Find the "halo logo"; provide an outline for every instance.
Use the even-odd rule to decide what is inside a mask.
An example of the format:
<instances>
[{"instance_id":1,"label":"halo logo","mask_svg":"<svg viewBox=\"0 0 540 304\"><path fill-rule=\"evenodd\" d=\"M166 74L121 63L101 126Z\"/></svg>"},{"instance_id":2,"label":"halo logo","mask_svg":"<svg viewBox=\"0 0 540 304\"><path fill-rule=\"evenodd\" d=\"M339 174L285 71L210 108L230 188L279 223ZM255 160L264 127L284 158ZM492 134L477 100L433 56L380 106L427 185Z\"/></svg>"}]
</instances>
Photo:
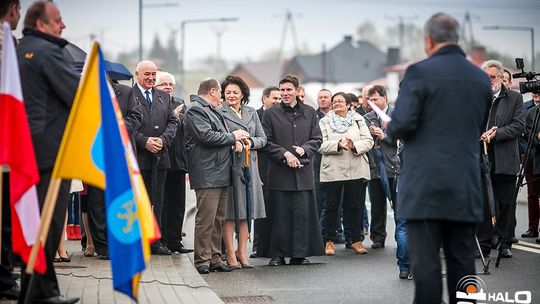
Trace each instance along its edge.
<instances>
[{"instance_id":1,"label":"halo logo","mask_svg":"<svg viewBox=\"0 0 540 304\"><path fill-rule=\"evenodd\" d=\"M474 303L475 300L477 304L498 303L505 303L528 304L532 303L531 291L518 291L513 294L506 292L487 293L486 290L485 284L482 279L475 275L469 275L462 278L458 283L456 287L456 297L458 301L458 304L465 304Z\"/></svg>"}]
</instances>

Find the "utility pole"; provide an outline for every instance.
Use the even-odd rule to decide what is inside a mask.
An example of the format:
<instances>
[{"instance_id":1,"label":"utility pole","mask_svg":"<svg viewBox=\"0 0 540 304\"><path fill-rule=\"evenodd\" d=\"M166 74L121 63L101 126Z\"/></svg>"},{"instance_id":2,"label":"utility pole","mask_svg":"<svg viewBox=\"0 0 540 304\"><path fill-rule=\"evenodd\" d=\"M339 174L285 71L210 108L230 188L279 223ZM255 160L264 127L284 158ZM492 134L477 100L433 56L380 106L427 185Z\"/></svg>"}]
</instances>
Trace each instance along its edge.
<instances>
[{"instance_id":1,"label":"utility pole","mask_svg":"<svg viewBox=\"0 0 540 304\"><path fill-rule=\"evenodd\" d=\"M531 63L532 67L531 70L535 70L535 53L534 32L534 27L520 26L500 26L496 25L494 26L484 26L483 29L486 30L499 30L520 31L529 31L531 35Z\"/></svg>"},{"instance_id":2,"label":"utility pole","mask_svg":"<svg viewBox=\"0 0 540 304\"><path fill-rule=\"evenodd\" d=\"M215 67L215 71L216 73L220 72L221 68L220 66L221 60L221 40L222 36L226 30L226 28L224 27L220 29L216 29L214 28L213 30L216 35L216 52L215 63L216 61Z\"/></svg>"},{"instance_id":3,"label":"utility pole","mask_svg":"<svg viewBox=\"0 0 540 304\"><path fill-rule=\"evenodd\" d=\"M404 45L405 25L405 20L412 20L417 19L417 16L408 16L398 15L396 16L385 16L386 19L393 20L397 20L398 22L398 33L399 45L398 45L402 53Z\"/></svg>"},{"instance_id":4,"label":"utility pole","mask_svg":"<svg viewBox=\"0 0 540 304\"><path fill-rule=\"evenodd\" d=\"M281 37L281 40L280 47L277 60L279 61L282 59L284 52L284 47L287 30L290 27L294 45L294 55L298 54L299 49L298 47L298 43L297 34L294 23L293 14L290 10L287 10L286 12L284 25Z\"/></svg>"},{"instance_id":5,"label":"utility pole","mask_svg":"<svg viewBox=\"0 0 540 304\"><path fill-rule=\"evenodd\" d=\"M139 48L138 52L139 62L142 60L143 50L143 36L142 32L143 24L143 8L148 8L169 7L177 7L179 3L154 3L146 5L143 6L143 0L139 0L138 5L139 31L138 36L139 34Z\"/></svg>"}]
</instances>

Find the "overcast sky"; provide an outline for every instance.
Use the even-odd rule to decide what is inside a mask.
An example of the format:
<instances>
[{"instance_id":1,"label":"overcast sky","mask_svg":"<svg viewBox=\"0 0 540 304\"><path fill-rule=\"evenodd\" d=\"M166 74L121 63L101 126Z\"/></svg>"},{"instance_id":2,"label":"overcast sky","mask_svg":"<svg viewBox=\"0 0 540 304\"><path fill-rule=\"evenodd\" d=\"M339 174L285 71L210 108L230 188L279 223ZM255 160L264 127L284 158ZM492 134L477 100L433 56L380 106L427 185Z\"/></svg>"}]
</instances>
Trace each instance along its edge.
<instances>
[{"instance_id":1,"label":"overcast sky","mask_svg":"<svg viewBox=\"0 0 540 304\"><path fill-rule=\"evenodd\" d=\"M323 44L331 47L338 43L346 34L355 35L358 25L369 20L377 27L380 34L384 34L387 26L395 26L398 20L390 18L400 15L421 27L432 14L440 11L450 13L462 23L466 10L473 16L473 31L475 38L488 47L514 57L530 56L530 36L529 32L499 31L486 31L481 28L490 25L521 26L534 27L537 45L536 52L540 51L540 0L378 0L374 1L352 0L276 0L268 1L246 0L213 1L209 0L143 0L143 46L149 48L156 32L164 44L173 29L178 29L182 20L206 18L237 17L238 22L187 24L185 57L187 65L196 60L216 53L216 30L223 30L221 50L223 59L237 61L248 57L255 61L268 49L279 48L285 17L285 13L289 8L293 13L299 43L308 47L311 51L319 52ZM100 38L104 49L113 54L138 47L138 0L56 0L66 26L62 36L88 51L91 32ZM285 45L290 50L293 46L293 40L289 30ZM21 0L23 18L31 1ZM177 7L152 7L159 3L176 3ZM180 50L180 35L178 31L176 42ZM20 36L20 27L15 35Z\"/></svg>"}]
</instances>

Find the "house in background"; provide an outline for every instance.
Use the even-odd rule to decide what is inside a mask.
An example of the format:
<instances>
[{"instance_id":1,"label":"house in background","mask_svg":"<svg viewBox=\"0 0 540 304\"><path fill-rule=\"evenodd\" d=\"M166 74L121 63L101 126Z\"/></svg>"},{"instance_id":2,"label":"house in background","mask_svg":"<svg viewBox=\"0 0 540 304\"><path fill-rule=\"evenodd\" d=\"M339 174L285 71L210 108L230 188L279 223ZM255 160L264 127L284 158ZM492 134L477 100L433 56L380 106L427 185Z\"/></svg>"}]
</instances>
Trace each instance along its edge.
<instances>
[{"instance_id":1,"label":"house in background","mask_svg":"<svg viewBox=\"0 0 540 304\"><path fill-rule=\"evenodd\" d=\"M334 47L329 50L313 55L298 55L292 58L286 66L284 70L284 74L293 74L298 76L302 84L306 90L306 103L310 104L316 107L316 97L319 90L323 88L329 89L334 93L340 91L350 92L358 94L360 89L367 83L385 75L384 68L389 64L389 56L378 49L372 43L365 41L360 41L354 42L351 36L344 36L344 39ZM399 51L394 51L390 50L389 55L396 56L392 65L399 60Z\"/></svg>"},{"instance_id":2,"label":"house in background","mask_svg":"<svg viewBox=\"0 0 540 304\"><path fill-rule=\"evenodd\" d=\"M265 61L261 62L240 63L228 74L231 75L238 76L244 80L250 88L250 100L249 105L255 108L259 108L262 104L261 97L262 99L262 91L269 86L278 86L279 81L283 75L283 63L276 61Z\"/></svg>"}]
</instances>

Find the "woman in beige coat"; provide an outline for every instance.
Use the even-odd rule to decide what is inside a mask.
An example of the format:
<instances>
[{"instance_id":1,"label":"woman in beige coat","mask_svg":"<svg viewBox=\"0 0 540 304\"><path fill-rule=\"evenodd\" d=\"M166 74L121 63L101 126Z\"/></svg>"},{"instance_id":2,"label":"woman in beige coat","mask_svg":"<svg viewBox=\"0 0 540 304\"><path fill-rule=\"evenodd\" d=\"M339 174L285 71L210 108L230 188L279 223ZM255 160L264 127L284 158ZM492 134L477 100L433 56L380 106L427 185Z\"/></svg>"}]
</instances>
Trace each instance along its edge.
<instances>
[{"instance_id":1,"label":"woman in beige coat","mask_svg":"<svg viewBox=\"0 0 540 304\"><path fill-rule=\"evenodd\" d=\"M349 223L352 247L358 255L368 253L362 243L364 239L362 221L365 205L365 184L370 178L370 171L367 153L372 147L374 142L363 117L354 111L349 110L350 101L342 91L334 95L331 101L333 110L320 120L319 123L323 138L323 142L319 150L322 155L320 174L322 189L326 194L327 200L322 216L323 238L325 242L325 253L332 256L335 252L333 241L335 239L338 222L338 213L341 199L343 196L343 221Z\"/></svg>"}]
</instances>

